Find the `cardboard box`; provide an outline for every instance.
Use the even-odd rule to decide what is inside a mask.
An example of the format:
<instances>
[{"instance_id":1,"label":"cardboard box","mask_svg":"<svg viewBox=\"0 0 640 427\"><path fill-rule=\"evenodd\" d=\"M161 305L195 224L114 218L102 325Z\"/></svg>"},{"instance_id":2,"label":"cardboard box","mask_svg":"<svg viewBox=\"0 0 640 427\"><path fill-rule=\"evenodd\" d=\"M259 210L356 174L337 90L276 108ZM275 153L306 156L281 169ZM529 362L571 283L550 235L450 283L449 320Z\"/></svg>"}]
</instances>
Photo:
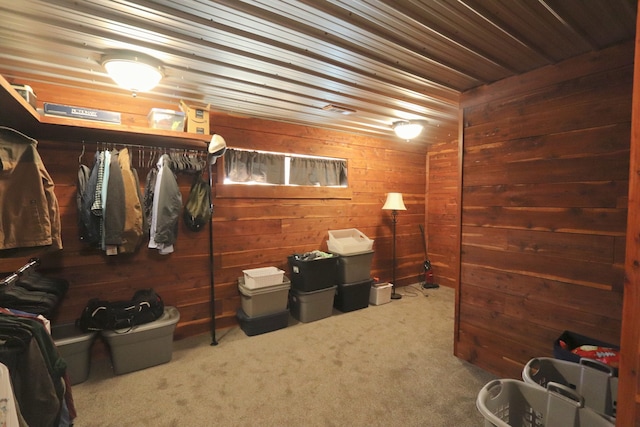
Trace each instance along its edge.
<instances>
[{"instance_id":1,"label":"cardboard box","mask_svg":"<svg viewBox=\"0 0 640 427\"><path fill-rule=\"evenodd\" d=\"M210 120L209 116L210 108L210 104L203 106L190 105L181 100L180 103L180 109L184 112L186 117L185 124L185 130L186 132L209 135L210 133Z\"/></svg>"}]
</instances>

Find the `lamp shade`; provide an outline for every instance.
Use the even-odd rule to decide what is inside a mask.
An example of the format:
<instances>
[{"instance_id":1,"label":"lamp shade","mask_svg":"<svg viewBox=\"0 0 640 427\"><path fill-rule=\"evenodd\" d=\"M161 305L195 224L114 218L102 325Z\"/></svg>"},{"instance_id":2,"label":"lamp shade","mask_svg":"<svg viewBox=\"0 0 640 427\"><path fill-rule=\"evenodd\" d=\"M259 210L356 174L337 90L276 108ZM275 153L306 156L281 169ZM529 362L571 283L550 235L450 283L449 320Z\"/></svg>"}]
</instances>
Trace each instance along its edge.
<instances>
[{"instance_id":1,"label":"lamp shade","mask_svg":"<svg viewBox=\"0 0 640 427\"><path fill-rule=\"evenodd\" d=\"M102 63L110 77L121 87L132 92L145 92L154 88L163 77L159 61L149 56L133 52L124 51L104 56Z\"/></svg>"},{"instance_id":2,"label":"lamp shade","mask_svg":"<svg viewBox=\"0 0 640 427\"><path fill-rule=\"evenodd\" d=\"M410 140L419 136L423 129L423 124L417 121L399 121L392 124L392 126L396 135L400 138L406 140Z\"/></svg>"},{"instance_id":3,"label":"lamp shade","mask_svg":"<svg viewBox=\"0 0 640 427\"><path fill-rule=\"evenodd\" d=\"M385 210L406 210L403 200L402 193L388 193L386 201L382 209Z\"/></svg>"}]
</instances>

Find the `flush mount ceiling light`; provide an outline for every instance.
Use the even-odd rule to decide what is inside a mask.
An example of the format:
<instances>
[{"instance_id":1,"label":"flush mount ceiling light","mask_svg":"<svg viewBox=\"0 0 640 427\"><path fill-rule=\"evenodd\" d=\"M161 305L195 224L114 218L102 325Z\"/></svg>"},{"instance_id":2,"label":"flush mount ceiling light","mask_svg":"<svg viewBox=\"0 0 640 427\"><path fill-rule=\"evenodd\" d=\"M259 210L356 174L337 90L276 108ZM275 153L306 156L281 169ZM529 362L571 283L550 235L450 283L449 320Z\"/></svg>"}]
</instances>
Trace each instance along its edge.
<instances>
[{"instance_id":1,"label":"flush mount ceiling light","mask_svg":"<svg viewBox=\"0 0 640 427\"><path fill-rule=\"evenodd\" d=\"M144 54L128 51L121 51L103 56L102 63L110 77L122 88L131 91L134 95L138 92L145 92L150 90L156 86L163 76L160 62L154 58Z\"/></svg>"},{"instance_id":2,"label":"flush mount ceiling light","mask_svg":"<svg viewBox=\"0 0 640 427\"><path fill-rule=\"evenodd\" d=\"M407 141L417 137L422 131L424 126L424 121L397 121L392 124L392 127L395 133L398 137Z\"/></svg>"}]
</instances>

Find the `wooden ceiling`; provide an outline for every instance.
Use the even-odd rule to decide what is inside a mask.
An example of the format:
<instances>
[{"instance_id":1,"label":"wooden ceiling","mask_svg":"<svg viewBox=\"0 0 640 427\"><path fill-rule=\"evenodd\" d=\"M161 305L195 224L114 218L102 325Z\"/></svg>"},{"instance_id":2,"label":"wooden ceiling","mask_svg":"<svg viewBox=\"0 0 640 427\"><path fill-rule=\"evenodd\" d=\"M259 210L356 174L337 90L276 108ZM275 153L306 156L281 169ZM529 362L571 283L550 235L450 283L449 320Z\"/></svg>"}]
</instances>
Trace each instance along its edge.
<instances>
[{"instance_id":1,"label":"wooden ceiling","mask_svg":"<svg viewBox=\"0 0 640 427\"><path fill-rule=\"evenodd\" d=\"M102 0L0 0L0 71L5 77L95 90L106 94L121 90L110 80L101 64L102 56L114 50L125 49L149 54L162 62L165 76L160 85L150 93L138 95L178 103L179 98L208 103L217 111L392 138L391 123L403 119L420 119L429 121L420 143L448 141L457 136L460 92L634 38L637 2L633 0L273 0L160 0L156 1ZM344 114L326 106L344 107L355 112Z\"/></svg>"}]
</instances>

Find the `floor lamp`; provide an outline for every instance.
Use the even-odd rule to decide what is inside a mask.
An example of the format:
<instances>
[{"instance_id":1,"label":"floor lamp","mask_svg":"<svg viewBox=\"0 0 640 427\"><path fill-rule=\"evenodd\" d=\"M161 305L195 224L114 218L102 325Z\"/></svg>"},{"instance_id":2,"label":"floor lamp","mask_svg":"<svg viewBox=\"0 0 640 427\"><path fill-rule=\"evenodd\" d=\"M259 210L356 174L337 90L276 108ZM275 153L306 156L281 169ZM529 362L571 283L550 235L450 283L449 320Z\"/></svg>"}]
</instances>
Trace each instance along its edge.
<instances>
[{"instance_id":1,"label":"floor lamp","mask_svg":"<svg viewBox=\"0 0 640 427\"><path fill-rule=\"evenodd\" d=\"M392 218L393 248L393 267L392 269L393 273L392 290L391 299L401 299L403 295L396 293L396 229L398 210L406 210L401 193L388 193L386 201L382 209L385 210L391 210Z\"/></svg>"}]
</instances>

